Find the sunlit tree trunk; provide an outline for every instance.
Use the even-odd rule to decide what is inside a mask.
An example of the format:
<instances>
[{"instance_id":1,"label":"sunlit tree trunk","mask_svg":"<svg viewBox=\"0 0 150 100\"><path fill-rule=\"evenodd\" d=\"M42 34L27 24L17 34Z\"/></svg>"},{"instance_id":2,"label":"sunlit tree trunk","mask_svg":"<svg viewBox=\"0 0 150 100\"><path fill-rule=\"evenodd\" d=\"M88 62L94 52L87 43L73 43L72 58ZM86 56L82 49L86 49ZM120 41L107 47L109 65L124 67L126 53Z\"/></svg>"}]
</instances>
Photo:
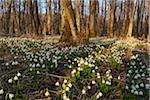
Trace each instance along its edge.
<instances>
[{"instance_id":1,"label":"sunlit tree trunk","mask_svg":"<svg viewBox=\"0 0 150 100\"><path fill-rule=\"evenodd\" d=\"M72 5L70 0L64 0L66 5L65 9L68 20L71 31L72 36L73 40L73 42L77 42L77 28L75 26L75 21L73 13Z\"/></svg>"},{"instance_id":2,"label":"sunlit tree trunk","mask_svg":"<svg viewBox=\"0 0 150 100\"><path fill-rule=\"evenodd\" d=\"M61 0L61 25L60 32L61 36L59 40L59 42L69 42L67 43L71 42L72 38L70 29L66 14L66 12L65 8L66 10L65 6L66 8L65 0Z\"/></svg>"},{"instance_id":3,"label":"sunlit tree trunk","mask_svg":"<svg viewBox=\"0 0 150 100\"><path fill-rule=\"evenodd\" d=\"M114 34L113 28L114 24L114 0L111 0L110 3L110 12L109 25L109 32L108 36L112 38Z\"/></svg>"},{"instance_id":4,"label":"sunlit tree trunk","mask_svg":"<svg viewBox=\"0 0 150 100\"><path fill-rule=\"evenodd\" d=\"M95 28L95 20L96 6L96 0L90 0L90 14L89 18L90 16L89 21L89 37L96 37L97 33L96 35Z\"/></svg>"},{"instance_id":5,"label":"sunlit tree trunk","mask_svg":"<svg viewBox=\"0 0 150 100\"><path fill-rule=\"evenodd\" d=\"M80 17L79 8L80 0L76 0L75 2L75 6L76 6L75 8L76 12L75 10L76 17L76 19L77 29L80 34L80 26L81 28L80 23Z\"/></svg>"},{"instance_id":6,"label":"sunlit tree trunk","mask_svg":"<svg viewBox=\"0 0 150 100\"><path fill-rule=\"evenodd\" d=\"M130 10L130 14L129 15L130 19L128 31L126 37L128 39L132 37L133 27L133 25L134 21L133 23L134 19L134 12L133 14L134 8L134 0L132 0Z\"/></svg>"}]
</instances>

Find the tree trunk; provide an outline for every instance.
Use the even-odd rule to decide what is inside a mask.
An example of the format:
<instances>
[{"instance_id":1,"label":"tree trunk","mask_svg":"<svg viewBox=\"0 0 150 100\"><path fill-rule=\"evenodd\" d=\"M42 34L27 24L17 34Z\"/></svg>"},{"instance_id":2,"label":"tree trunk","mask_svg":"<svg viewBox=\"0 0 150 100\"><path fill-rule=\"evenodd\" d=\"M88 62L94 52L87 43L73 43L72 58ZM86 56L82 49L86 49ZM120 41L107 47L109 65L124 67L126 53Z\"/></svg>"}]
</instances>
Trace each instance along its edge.
<instances>
[{"instance_id":1,"label":"tree trunk","mask_svg":"<svg viewBox=\"0 0 150 100\"><path fill-rule=\"evenodd\" d=\"M111 0L110 3L110 13L109 26L110 24L109 29L109 33L108 35L111 39L113 37L114 33L113 29L114 23L114 0Z\"/></svg>"},{"instance_id":2,"label":"tree trunk","mask_svg":"<svg viewBox=\"0 0 150 100\"><path fill-rule=\"evenodd\" d=\"M134 21L133 23L134 19L134 15L133 17L134 13L133 14L134 9L134 0L132 0L130 10L130 15L129 13L130 17L130 20L129 25L128 32L126 36L127 40L128 39L132 37L133 28L133 25Z\"/></svg>"},{"instance_id":3,"label":"tree trunk","mask_svg":"<svg viewBox=\"0 0 150 100\"><path fill-rule=\"evenodd\" d=\"M50 34L51 30L51 0L46 0L47 6L47 14L46 12L47 16L47 25L46 28L47 26L46 30L47 29L46 33L49 34Z\"/></svg>"},{"instance_id":4,"label":"tree trunk","mask_svg":"<svg viewBox=\"0 0 150 100\"><path fill-rule=\"evenodd\" d=\"M33 14L34 24L35 30L35 34L36 34L40 35L38 34L42 32L38 31L40 30L40 21L38 11L38 5L37 0L34 0L33 5Z\"/></svg>"},{"instance_id":5,"label":"tree trunk","mask_svg":"<svg viewBox=\"0 0 150 100\"><path fill-rule=\"evenodd\" d=\"M150 42L150 16L149 17L149 29L148 38L148 42ZM149 16L150 14L150 0L149 0L148 4L149 3L148 7L149 11L148 10Z\"/></svg>"},{"instance_id":6,"label":"tree trunk","mask_svg":"<svg viewBox=\"0 0 150 100\"><path fill-rule=\"evenodd\" d=\"M77 28L75 27L76 25L75 26L75 21L73 13L72 4L71 6L71 1L69 0L64 0L65 2L65 7L66 5L65 10L68 20L71 31L72 36L73 40L73 42L75 42L76 44L77 40Z\"/></svg>"},{"instance_id":7,"label":"tree trunk","mask_svg":"<svg viewBox=\"0 0 150 100\"><path fill-rule=\"evenodd\" d=\"M126 12L127 14L126 10L127 12L126 8L127 10L126 6L127 8L126 1L127 0L124 0L124 5L123 10L124 8L124 14L123 25L122 30L124 33L122 35L123 39L125 36L126 30L126 26L127 16Z\"/></svg>"},{"instance_id":8,"label":"tree trunk","mask_svg":"<svg viewBox=\"0 0 150 100\"><path fill-rule=\"evenodd\" d=\"M90 12L89 25L89 30L90 34L89 32L89 37L96 37L97 33L96 35L95 28L95 20L96 6L96 0L90 0Z\"/></svg>"},{"instance_id":9,"label":"tree trunk","mask_svg":"<svg viewBox=\"0 0 150 100\"><path fill-rule=\"evenodd\" d=\"M75 3L76 8L75 6L76 13L75 11L76 15L76 19L77 29L80 34L80 19L79 6L79 1L81 0L76 0Z\"/></svg>"}]
</instances>

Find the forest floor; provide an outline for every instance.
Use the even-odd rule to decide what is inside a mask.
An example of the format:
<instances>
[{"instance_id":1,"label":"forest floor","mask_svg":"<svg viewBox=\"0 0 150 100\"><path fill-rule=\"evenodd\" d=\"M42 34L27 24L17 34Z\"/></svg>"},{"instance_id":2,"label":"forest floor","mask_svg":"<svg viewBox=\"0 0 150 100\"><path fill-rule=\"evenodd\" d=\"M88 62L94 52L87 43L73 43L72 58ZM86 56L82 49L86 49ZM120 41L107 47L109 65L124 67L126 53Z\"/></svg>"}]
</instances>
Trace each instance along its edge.
<instances>
[{"instance_id":1,"label":"forest floor","mask_svg":"<svg viewBox=\"0 0 150 100\"><path fill-rule=\"evenodd\" d=\"M130 41L125 40L111 39L104 37L91 38L89 45L69 46L65 47L57 44L59 36L50 37L41 39L18 38L4 37L0 37L0 100L11 100L15 99L24 100L84 100L114 100L118 99L129 100L148 100L150 87L149 80L150 82L149 74L150 70L149 66L150 48L150 43L142 41L135 39L130 39Z\"/></svg>"}]
</instances>

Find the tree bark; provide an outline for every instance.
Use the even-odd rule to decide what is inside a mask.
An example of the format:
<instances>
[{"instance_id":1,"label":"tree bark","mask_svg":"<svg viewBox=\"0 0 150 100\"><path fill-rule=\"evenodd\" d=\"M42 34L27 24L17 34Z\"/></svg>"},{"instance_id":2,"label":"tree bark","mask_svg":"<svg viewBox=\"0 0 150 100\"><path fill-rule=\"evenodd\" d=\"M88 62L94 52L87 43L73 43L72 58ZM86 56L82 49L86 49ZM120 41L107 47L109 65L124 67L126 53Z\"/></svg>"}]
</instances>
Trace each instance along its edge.
<instances>
[{"instance_id":1,"label":"tree bark","mask_svg":"<svg viewBox=\"0 0 150 100\"><path fill-rule=\"evenodd\" d=\"M95 28L95 20L96 6L96 0L90 0L90 12L89 25L89 37L96 37L97 33L96 35Z\"/></svg>"},{"instance_id":2,"label":"tree bark","mask_svg":"<svg viewBox=\"0 0 150 100\"><path fill-rule=\"evenodd\" d=\"M110 25L109 28L109 33L108 35L111 39L113 37L114 33L113 26L114 28L114 0L111 0L110 3L110 12L109 25Z\"/></svg>"},{"instance_id":3,"label":"tree bark","mask_svg":"<svg viewBox=\"0 0 150 100\"><path fill-rule=\"evenodd\" d=\"M80 34L80 26L81 28L80 23L80 19L79 6L79 1L81 0L75 0L75 4L76 8L75 6L76 14L76 19L77 29Z\"/></svg>"},{"instance_id":4,"label":"tree bark","mask_svg":"<svg viewBox=\"0 0 150 100\"><path fill-rule=\"evenodd\" d=\"M133 27L134 21L133 23L134 19L134 15L133 17L134 13L133 14L134 9L134 0L132 0L130 10L130 15L129 13L130 17L130 20L129 25L128 32L126 36L127 40L128 39L132 37Z\"/></svg>"}]
</instances>

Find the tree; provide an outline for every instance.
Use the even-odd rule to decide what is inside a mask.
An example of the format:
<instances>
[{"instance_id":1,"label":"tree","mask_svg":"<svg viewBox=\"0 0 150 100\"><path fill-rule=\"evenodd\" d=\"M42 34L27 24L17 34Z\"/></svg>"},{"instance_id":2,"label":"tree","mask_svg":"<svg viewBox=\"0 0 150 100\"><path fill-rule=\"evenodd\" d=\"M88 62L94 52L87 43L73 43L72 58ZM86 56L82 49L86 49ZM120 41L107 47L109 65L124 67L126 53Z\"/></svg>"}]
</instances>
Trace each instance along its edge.
<instances>
[{"instance_id":1,"label":"tree","mask_svg":"<svg viewBox=\"0 0 150 100\"><path fill-rule=\"evenodd\" d=\"M113 27L114 29L113 25L114 27L114 0L111 0L110 3L110 15L109 22L110 20L109 25L110 25L109 28L109 32L108 36L112 38L114 34Z\"/></svg>"},{"instance_id":2,"label":"tree","mask_svg":"<svg viewBox=\"0 0 150 100\"><path fill-rule=\"evenodd\" d=\"M80 3L78 2L81 0L75 0L75 5L76 7L75 8L76 12L75 10L76 17L77 29L79 33L80 31L80 19L79 6Z\"/></svg>"},{"instance_id":3,"label":"tree","mask_svg":"<svg viewBox=\"0 0 150 100\"><path fill-rule=\"evenodd\" d=\"M133 25L134 21L133 23L134 19L134 15L133 17L134 13L133 14L134 10L134 0L132 0L131 3L130 12L129 13L130 19L128 31L126 37L128 39L132 37L133 27Z\"/></svg>"},{"instance_id":4,"label":"tree","mask_svg":"<svg viewBox=\"0 0 150 100\"><path fill-rule=\"evenodd\" d=\"M148 38L148 42L150 42L150 23L149 25L149 31ZM149 2L148 7L149 11L148 12L150 16L150 1L150 0L149 0L148 4ZM150 22L150 17L149 18L149 24Z\"/></svg>"},{"instance_id":5,"label":"tree","mask_svg":"<svg viewBox=\"0 0 150 100\"><path fill-rule=\"evenodd\" d=\"M38 5L37 0L34 0L33 5L33 17L32 15L34 22L34 26L35 32L34 30L35 34L39 34L40 32L40 21L38 11Z\"/></svg>"},{"instance_id":6,"label":"tree","mask_svg":"<svg viewBox=\"0 0 150 100\"><path fill-rule=\"evenodd\" d=\"M96 0L90 0L90 10L89 23L89 37L96 37L97 33L96 35L95 28L95 21L96 7Z\"/></svg>"}]
</instances>

